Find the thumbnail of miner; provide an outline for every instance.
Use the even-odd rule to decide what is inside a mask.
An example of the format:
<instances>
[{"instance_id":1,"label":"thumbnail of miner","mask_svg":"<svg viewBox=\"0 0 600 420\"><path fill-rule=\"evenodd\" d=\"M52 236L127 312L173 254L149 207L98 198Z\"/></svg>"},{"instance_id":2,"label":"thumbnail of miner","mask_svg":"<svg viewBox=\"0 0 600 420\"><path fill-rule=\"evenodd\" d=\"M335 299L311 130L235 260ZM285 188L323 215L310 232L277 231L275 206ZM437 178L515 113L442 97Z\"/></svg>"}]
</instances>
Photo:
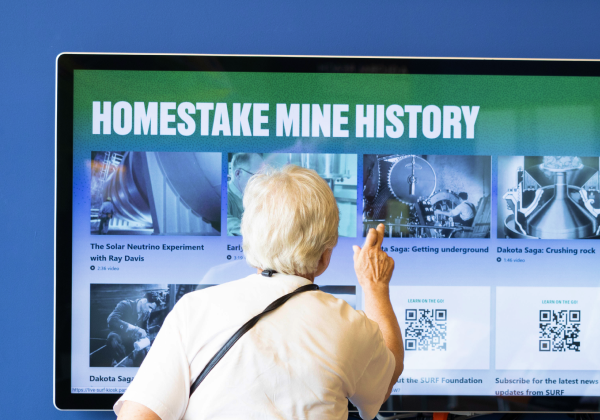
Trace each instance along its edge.
<instances>
[{"instance_id":1,"label":"thumbnail of miner","mask_svg":"<svg viewBox=\"0 0 600 420\"><path fill-rule=\"evenodd\" d=\"M471 227L475 216L476 210L475 206L471 203L467 202L468 198L468 193L464 192L460 192L458 195L459 201L455 208L445 211L436 209L435 212L436 215L440 214L448 217L452 217L454 222L463 226Z\"/></svg>"},{"instance_id":2,"label":"thumbnail of miner","mask_svg":"<svg viewBox=\"0 0 600 420\"><path fill-rule=\"evenodd\" d=\"M150 347L150 341L148 335L150 314L158 305L162 304L158 295L152 292L147 292L143 298L132 300L127 299L119 302L108 317L107 320L110 331L107 338L107 344L110 354L112 360L111 365L114 367L139 367L146 355Z\"/></svg>"},{"instance_id":3,"label":"thumbnail of miner","mask_svg":"<svg viewBox=\"0 0 600 420\"><path fill-rule=\"evenodd\" d=\"M256 153L237 153L233 155L231 165L231 179L228 184L227 209L227 230L229 236L241 236L240 230L241 220L243 213L243 193L250 178L261 169L264 161L261 155Z\"/></svg>"}]
</instances>

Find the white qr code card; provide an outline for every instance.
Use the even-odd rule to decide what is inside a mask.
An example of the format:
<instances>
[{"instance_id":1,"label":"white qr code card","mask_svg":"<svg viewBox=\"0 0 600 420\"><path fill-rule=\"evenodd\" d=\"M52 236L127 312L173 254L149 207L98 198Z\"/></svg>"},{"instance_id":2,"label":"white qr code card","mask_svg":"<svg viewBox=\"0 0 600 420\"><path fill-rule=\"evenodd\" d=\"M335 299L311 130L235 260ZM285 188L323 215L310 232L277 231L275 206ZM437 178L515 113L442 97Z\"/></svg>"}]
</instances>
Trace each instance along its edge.
<instances>
[{"instance_id":1,"label":"white qr code card","mask_svg":"<svg viewBox=\"0 0 600 420\"><path fill-rule=\"evenodd\" d=\"M410 369L489 369L490 331L490 287L456 287L390 286L391 300L403 334L405 354L405 366Z\"/></svg>"},{"instance_id":2,"label":"white qr code card","mask_svg":"<svg viewBox=\"0 0 600 420\"><path fill-rule=\"evenodd\" d=\"M566 287L498 287L496 291L496 369L527 370L600 370L600 360L598 351L600 344L600 288Z\"/></svg>"}]
</instances>

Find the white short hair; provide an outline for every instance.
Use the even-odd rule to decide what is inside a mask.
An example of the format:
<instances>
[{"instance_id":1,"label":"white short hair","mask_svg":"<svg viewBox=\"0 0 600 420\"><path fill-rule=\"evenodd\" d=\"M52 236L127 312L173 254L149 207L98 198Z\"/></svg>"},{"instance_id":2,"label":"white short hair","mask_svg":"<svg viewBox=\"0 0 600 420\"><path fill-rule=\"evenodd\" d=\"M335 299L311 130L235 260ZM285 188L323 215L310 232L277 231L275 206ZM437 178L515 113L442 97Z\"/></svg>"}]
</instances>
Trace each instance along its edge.
<instances>
[{"instance_id":1,"label":"white short hair","mask_svg":"<svg viewBox=\"0 0 600 420\"><path fill-rule=\"evenodd\" d=\"M279 170L267 168L251 178L246 187L243 200L244 211L241 223L241 233L243 237L243 249L248 263L255 268L270 269L287 274L310 275L316 272L320 258L325 250L335 248L338 237L339 211L331 188L315 171L292 165L287 165Z\"/></svg>"}]
</instances>

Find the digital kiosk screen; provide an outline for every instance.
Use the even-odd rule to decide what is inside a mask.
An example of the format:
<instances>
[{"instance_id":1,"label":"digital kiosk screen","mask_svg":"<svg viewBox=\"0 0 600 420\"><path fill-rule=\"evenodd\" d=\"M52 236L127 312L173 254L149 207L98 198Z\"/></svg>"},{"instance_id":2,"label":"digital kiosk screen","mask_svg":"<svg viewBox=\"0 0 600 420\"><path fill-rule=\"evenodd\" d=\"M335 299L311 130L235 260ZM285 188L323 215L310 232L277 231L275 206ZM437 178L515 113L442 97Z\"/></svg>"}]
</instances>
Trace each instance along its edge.
<instances>
[{"instance_id":1,"label":"digital kiosk screen","mask_svg":"<svg viewBox=\"0 0 600 420\"><path fill-rule=\"evenodd\" d=\"M600 390L600 291L599 284L600 192L600 78L569 71L569 63L562 63L563 75L544 74L554 63L503 62L497 66L462 60L371 60L322 58L192 57L97 56L67 55L59 58L57 248L57 351L68 345L68 357L57 364L57 404L67 408L109 408L134 378L170 310L183 295L248 276L256 271L245 263L240 232L244 188L250 176L267 166L297 165L315 170L331 187L340 209L339 240L328 269L315 283L360 311L363 307L362 293L353 270L352 245L362 243L369 228L385 224L384 250L396 260L390 295L405 341L405 369L384 408L391 410L444 410L478 408L488 411L597 409ZM61 76L61 65L71 73Z\"/></svg>"}]
</instances>

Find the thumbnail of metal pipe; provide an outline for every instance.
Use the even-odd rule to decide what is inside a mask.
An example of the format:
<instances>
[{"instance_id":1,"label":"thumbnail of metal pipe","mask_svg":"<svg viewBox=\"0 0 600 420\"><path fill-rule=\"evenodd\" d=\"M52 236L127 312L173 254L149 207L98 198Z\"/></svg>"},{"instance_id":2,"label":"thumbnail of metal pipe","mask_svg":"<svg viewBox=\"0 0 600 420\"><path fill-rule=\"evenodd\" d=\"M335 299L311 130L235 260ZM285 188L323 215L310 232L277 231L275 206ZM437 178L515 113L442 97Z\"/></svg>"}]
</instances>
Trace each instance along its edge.
<instances>
[{"instance_id":1,"label":"thumbnail of metal pipe","mask_svg":"<svg viewBox=\"0 0 600 420\"><path fill-rule=\"evenodd\" d=\"M115 209L115 219L137 227L153 229L155 234L209 234L213 231L218 234L220 230L221 198L221 164L220 153L173 152L126 152L119 167L104 186L103 196L111 198Z\"/></svg>"}]
</instances>

